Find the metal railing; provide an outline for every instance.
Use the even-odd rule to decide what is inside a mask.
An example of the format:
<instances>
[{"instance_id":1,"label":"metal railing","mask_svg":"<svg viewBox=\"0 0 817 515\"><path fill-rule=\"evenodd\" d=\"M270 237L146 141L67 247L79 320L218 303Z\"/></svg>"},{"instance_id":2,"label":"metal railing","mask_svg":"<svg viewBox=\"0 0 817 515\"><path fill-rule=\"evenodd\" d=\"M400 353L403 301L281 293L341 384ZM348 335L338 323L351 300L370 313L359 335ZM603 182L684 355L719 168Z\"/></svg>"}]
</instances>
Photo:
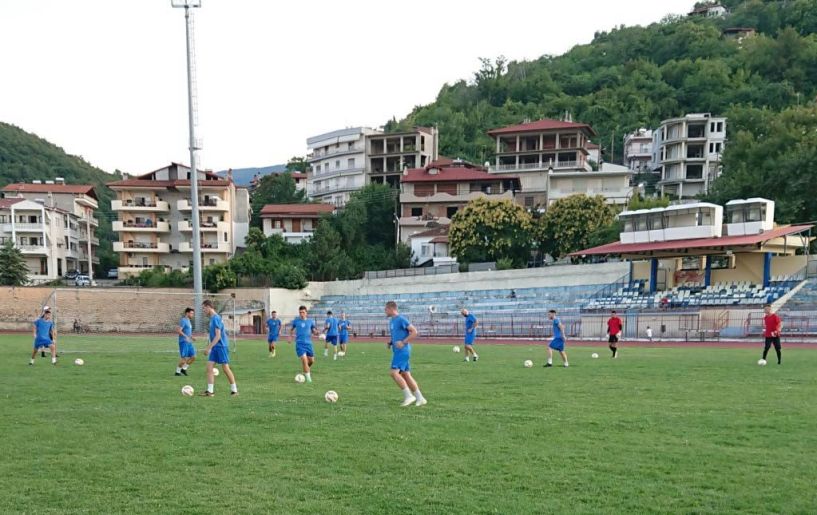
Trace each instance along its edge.
<instances>
[{"instance_id":1,"label":"metal railing","mask_svg":"<svg viewBox=\"0 0 817 515\"><path fill-rule=\"evenodd\" d=\"M459 273L459 265L455 262L454 264L429 267L412 268L404 269L398 269L378 271L370 271L364 272L363 279L370 279L391 278L400 277L407 277L456 273Z\"/></svg>"}]
</instances>

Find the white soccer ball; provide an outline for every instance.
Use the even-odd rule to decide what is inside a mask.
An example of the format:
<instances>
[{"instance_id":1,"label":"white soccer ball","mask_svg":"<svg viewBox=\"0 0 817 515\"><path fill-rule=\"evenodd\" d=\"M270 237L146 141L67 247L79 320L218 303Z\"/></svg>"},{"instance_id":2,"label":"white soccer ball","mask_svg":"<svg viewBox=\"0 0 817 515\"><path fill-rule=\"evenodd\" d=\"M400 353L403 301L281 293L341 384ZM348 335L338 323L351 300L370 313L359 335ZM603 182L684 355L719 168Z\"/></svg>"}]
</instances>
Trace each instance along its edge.
<instances>
[{"instance_id":1,"label":"white soccer ball","mask_svg":"<svg viewBox=\"0 0 817 515\"><path fill-rule=\"evenodd\" d=\"M320 334L319 337L320 340L326 340L326 334Z\"/></svg>"},{"instance_id":2,"label":"white soccer ball","mask_svg":"<svg viewBox=\"0 0 817 515\"><path fill-rule=\"evenodd\" d=\"M214 367L213 372L214 377L216 377L220 375L220 371L216 368L215 369Z\"/></svg>"},{"instance_id":3,"label":"white soccer ball","mask_svg":"<svg viewBox=\"0 0 817 515\"><path fill-rule=\"evenodd\" d=\"M339 397L337 393L337 392L330 390L325 393L325 398L326 402L333 403L337 402Z\"/></svg>"},{"instance_id":4,"label":"white soccer ball","mask_svg":"<svg viewBox=\"0 0 817 515\"><path fill-rule=\"evenodd\" d=\"M461 351L460 347L458 346L454 346L452 350L453 350L454 353L460 353Z\"/></svg>"},{"instance_id":5,"label":"white soccer ball","mask_svg":"<svg viewBox=\"0 0 817 515\"><path fill-rule=\"evenodd\" d=\"M346 355L345 351L339 351L338 354L339 357L344 357Z\"/></svg>"},{"instance_id":6,"label":"white soccer ball","mask_svg":"<svg viewBox=\"0 0 817 515\"><path fill-rule=\"evenodd\" d=\"M182 395L187 396L193 396L194 394L194 388L190 385L186 385L181 388L181 391Z\"/></svg>"},{"instance_id":7,"label":"white soccer ball","mask_svg":"<svg viewBox=\"0 0 817 515\"><path fill-rule=\"evenodd\" d=\"M594 360L595 359L599 358L599 355L596 353L592 353L591 356Z\"/></svg>"},{"instance_id":8,"label":"white soccer ball","mask_svg":"<svg viewBox=\"0 0 817 515\"><path fill-rule=\"evenodd\" d=\"M300 373L295 375L295 382L300 384L305 382L306 380L306 376Z\"/></svg>"},{"instance_id":9,"label":"white soccer ball","mask_svg":"<svg viewBox=\"0 0 817 515\"><path fill-rule=\"evenodd\" d=\"M756 363L760 366L764 366L767 365L767 361L765 359L761 359Z\"/></svg>"},{"instance_id":10,"label":"white soccer ball","mask_svg":"<svg viewBox=\"0 0 817 515\"><path fill-rule=\"evenodd\" d=\"M80 358L78 358L74 360L74 364L78 366L80 366L84 365L84 360Z\"/></svg>"},{"instance_id":11,"label":"white soccer ball","mask_svg":"<svg viewBox=\"0 0 817 515\"><path fill-rule=\"evenodd\" d=\"M533 361L531 360L525 360L524 363L523 362L525 368L532 368L533 366Z\"/></svg>"}]
</instances>

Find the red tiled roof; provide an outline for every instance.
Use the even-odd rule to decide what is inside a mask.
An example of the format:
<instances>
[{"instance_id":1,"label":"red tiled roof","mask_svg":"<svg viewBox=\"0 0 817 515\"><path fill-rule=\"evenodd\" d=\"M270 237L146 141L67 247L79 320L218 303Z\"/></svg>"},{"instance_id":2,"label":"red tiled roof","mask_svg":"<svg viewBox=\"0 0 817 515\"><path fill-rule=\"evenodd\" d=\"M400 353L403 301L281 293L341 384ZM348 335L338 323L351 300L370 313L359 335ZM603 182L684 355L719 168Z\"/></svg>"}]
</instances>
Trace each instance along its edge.
<instances>
[{"instance_id":1,"label":"red tiled roof","mask_svg":"<svg viewBox=\"0 0 817 515\"><path fill-rule=\"evenodd\" d=\"M658 251L678 251L690 249L697 249L719 247L732 247L756 245L783 236L802 232L812 227L811 225L782 226L759 234L734 236L725 236L718 238L704 238L658 242L635 243L627 244L615 242L575 252L571 256L625 254L637 254Z\"/></svg>"},{"instance_id":2,"label":"red tiled roof","mask_svg":"<svg viewBox=\"0 0 817 515\"><path fill-rule=\"evenodd\" d=\"M585 130L592 135L597 135L590 125L581 123L568 122L551 119L543 119L537 121L493 129L487 132L488 135L496 135L512 133L541 131L567 129L580 129Z\"/></svg>"},{"instance_id":3,"label":"red tiled roof","mask_svg":"<svg viewBox=\"0 0 817 515\"><path fill-rule=\"evenodd\" d=\"M485 181L502 181L511 179L517 179L517 177L504 175L500 177L491 174L480 168L469 168L461 166L430 167L409 169L401 176L401 182L408 183L424 182ZM438 173L434 174L428 173L430 168L438 169Z\"/></svg>"},{"instance_id":4,"label":"red tiled roof","mask_svg":"<svg viewBox=\"0 0 817 515\"><path fill-rule=\"evenodd\" d=\"M324 204L269 204L264 206L261 211L261 216L280 216L285 215L312 216L317 217L324 213L332 213L335 209L334 205L322 203Z\"/></svg>"},{"instance_id":5,"label":"red tiled roof","mask_svg":"<svg viewBox=\"0 0 817 515\"><path fill-rule=\"evenodd\" d=\"M588 142L585 147L588 149L599 149L600 147L599 145L591 142Z\"/></svg>"},{"instance_id":6,"label":"red tiled roof","mask_svg":"<svg viewBox=\"0 0 817 515\"><path fill-rule=\"evenodd\" d=\"M24 201L26 199L17 197L15 198L6 198L0 199L0 209L5 209L17 203Z\"/></svg>"},{"instance_id":7,"label":"red tiled roof","mask_svg":"<svg viewBox=\"0 0 817 515\"><path fill-rule=\"evenodd\" d=\"M449 239L448 236L439 236L434 238L428 243L449 243Z\"/></svg>"},{"instance_id":8,"label":"red tiled roof","mask_svg":"<svg viewBox=\"0 0 817 515\"><path fill-rule=\"evenodd\" d=\"M85 194L97 199L93 185L55 184L13 183L8 185L3 188L4 192L42 193L60 193Z\"/></svg>"},{"instance_id":9,"label":"red tiled roof","mask_svg":"<svg viewBox=\"0 0 817 515\"><path fill-rule=\"evenodd\" d=\"M190 180L162 180L160 181L134 178L118 181L106 184L111 188L120 187L161 187L165 188L182 187L186 187L190 186ZM229 186L231 181L224 179L219 180L200 180L198 185L217 186Z\"/></svg>"}]
</instances>

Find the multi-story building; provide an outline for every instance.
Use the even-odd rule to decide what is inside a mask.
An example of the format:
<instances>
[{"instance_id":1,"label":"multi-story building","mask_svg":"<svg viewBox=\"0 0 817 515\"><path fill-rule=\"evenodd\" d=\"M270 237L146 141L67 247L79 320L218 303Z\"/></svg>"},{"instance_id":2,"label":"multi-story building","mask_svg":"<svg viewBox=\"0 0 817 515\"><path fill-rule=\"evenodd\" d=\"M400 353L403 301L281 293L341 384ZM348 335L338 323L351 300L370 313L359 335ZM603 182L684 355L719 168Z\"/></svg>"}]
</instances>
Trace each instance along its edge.
<instances>
[{"instance_id":1,"label":"multi-story building","mask_svg":"<svg viewBox=\"0 0 817 515\"><path fill-rule=\"evenodd\" d=\"M3 188L3 195L7 201L25 200L25 203L14 202L6 215L5 232L27 254L33 281L57 279L70 271L76 271L94 277L94 265L99 263L97 252L99 241L95 234L99 224L93 213L98 207L98 199L93 186L66 184L63 179L58 178L53 181L9 184ZM46 254L31 254L45 249ZM33 230L33 234L25 233Z\"/></svg>"},{"instance_id":2,"label":"multi-story building","mask_svg":"<svg viewBox=\"0 0 817 515\"><path fill-rule=\"evenodd\" d=\"M286 242L297 244L311 238L321 216L325 214L330 214L334 212L335 206L324 203L322 204L269 204L264 206L261 211L262 225L264 234L268 237L277 234L283 237Z\"/></svg>"},{"instance_id":3,"label":"multi-story building","mask_svg":"<svg viewBox=\"0 0 817 515\"><path fill-rule=\"evenodd\" d=\"M400 237L401 242L408 242L413 235L427 230L429 226L448 225L455 213L469 202L479 197L488 196L492 199L513 199L515 194L520 188L519 180L516 176L506 175L494 175L470 163L458 160L441 159L425 167L406 170L401 178L401 189L400 198L401 212L399 221Z\"/></svg>"},{"instance_id":4,"label":"multi-story building","mask_svg":"<svg viewBox=\"0 0 817 515\"><path fill-rule=\"evenodd\" d=\"M170 165L140 176L121 180L108 185L118 196L112 203L112 209L118 218L113 223L113 228L120 240L114 243L114 249L119 255L119 278L135 275L148 268L160 267L169 270L185 270L192 266L192 212L190 199L191 169L175 162ZM198 171L199 215L199 227L203 266L225 262L244 241L239 241L248 231L250 207L247 189L238 191L232 181L207 171Z\"/></svg>"},{"instance_id":5,"label":"multi-story building","mask_svg":"<svg viewBox=\"0 0 817 515\"><path fill-rule=\"evenodd\" d=\"M688 13L688 16L693 17L722 17L728 14L728 9L724 6L716 2L712 2L707 4L703 4L698 6Z\"/></svg>"},{"instance_id":6,"label":"multi-story building","mask_svg":"<svg viewBox=\"0 0 817 515\"><path fill-rule=\"evenodd\" d=\"M495 161L488 171L498 176L509 175L518 176L521 182L521 192L515 196L517 201L529 208L548 205L554 201L574 194L603 195L610 204L624 204L631 195L630 178L633 173L628 170L592 170L587 145L589 138L596 135L595 131L587 124L547 119L492 130L487 133L495 139L496 147Z\"/></svg>"},{"instance_id":7,"label":"multi-story building","mask_svg":"<svg viewBox=\"0 0 817 515\"><path fill-rule=\"evenodd\" d=\"M628 169L635 173L647 172L651 171L651 163L653 159L653 131L643 128L626 135L624 138L624 162Z\"/></svg>"},{"instance_id":8,"label":"multi-story building","mask_svg":"<svg viewBox=\"0 0 817 515\"><path fill-rule=\"evenodd\" d=\"M365 127L357 127L338 130L308 138L307 145L310 152L308 159L310 168L307 174L307 191L309 198L338 206L344 205L352 192L361 188L366 184L366 139L368 135L380 134L377 130Z\"/></svg>"},{"instance_id":9,"label":"multi-story building","mask_svg":"<svg viewBox=\"0 0 817 515\"><path fill-rule=\"evenodd\" d=\"M690 198L708 192L711 183L721 174L721 156L726 140L726 117L714 117L708 113L698 113L663 121L653 135L654 169L662 177L658 183L662 193L679 199Z\"/></svg>"},{"instance_id":10,"label":"multi-story building","mask_svg":"<svg viewBox=\"0 0 817 515\"><path fill-rule=\"evenodd\" d=\"M414 130L406 132L372 134L367 136L366 141L367 175L369 183L387 184L395 188L399 188L401 180L401 174L405 169L421 168L438 159L438 136L436 128L418 127Z\"/></svg>"}]
</instances>

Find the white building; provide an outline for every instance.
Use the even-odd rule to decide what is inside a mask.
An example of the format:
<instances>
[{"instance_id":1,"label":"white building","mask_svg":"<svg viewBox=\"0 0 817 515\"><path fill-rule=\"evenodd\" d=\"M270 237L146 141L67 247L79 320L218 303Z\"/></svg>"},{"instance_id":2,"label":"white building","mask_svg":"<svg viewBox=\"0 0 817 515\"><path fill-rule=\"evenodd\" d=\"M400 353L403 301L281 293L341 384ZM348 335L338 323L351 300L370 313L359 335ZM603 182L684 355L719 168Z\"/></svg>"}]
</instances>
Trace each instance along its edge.
<instances>
[{"instance_id":1,"label":"white building","mask_svg":"<svg viewBox=\"0 0 817 515\"><path fill-rule=\"evenodd\" d=\"M307 145L310 152L308 159L310 166L307 176L307 193L309 198L342 207L349 199L351 192L358 190L366 184L367 136L382 133L377 130L365 127L357 127L338 130L308 138Z\"/></svg>"},{"instance_id":2,"label":"white building","mask_svg":"<svg viewBox=\"0 0 817 515\"><path fill-rule=\"evenodd\" d=\"M269 204L264 206L261 211L262 225L265 236L269 237L276 234L282 236L287 243L297 244L311 238L322 215L331 214L335 211L335 205L325 204Z\"/></svg>"},{"instance_id":3,"label":"white building","mask_svg":"<svg viewBox=\"0 0 817 515\"><path fill-rule=\"evenodd\" d=\"M722 17L728 14L728 9L724 6L716 2L701 5L690 12L687 16L694 17L708 17L712 18L717 17Z\"/></svg>"},{"instance_id":4,"label":"white building","mask_svg":"<svg viewBox=\"0 0 817 515\"><path fill-rule=\"evenodd\" d=\"M455 263L457 258L450 256L448 235L449 231L449 226L443 225L414 234L409 237L408 242L412 250L412 266L436 266Z\"/></svg>"},{"instance_id":5,"label":"white building","mask_svg":"<svg viewBox=\"0 0 817 515\"><path fill-rule=\"evenodd\" d=\"M627 168L635 173L647 172L651 170L651 163L653 159L653 131L642 128L632 133L628 134L624 137L624 161Z\"/></svg>"},{"instance_id":6,"label":"white building","mask_svg":"<svg viewBox=\"0 0 817 515\"><path fill-rule=\"evenodd\" d=\"M698 195L707 193L711 184L721 173L721 157L726 141L726 117L714 117L708 113L698 113L663 121L653 135L653 169L662 176L658 184L662 195L669 195L677 199L692 198Z\"/></svg>"}]
</instances>

